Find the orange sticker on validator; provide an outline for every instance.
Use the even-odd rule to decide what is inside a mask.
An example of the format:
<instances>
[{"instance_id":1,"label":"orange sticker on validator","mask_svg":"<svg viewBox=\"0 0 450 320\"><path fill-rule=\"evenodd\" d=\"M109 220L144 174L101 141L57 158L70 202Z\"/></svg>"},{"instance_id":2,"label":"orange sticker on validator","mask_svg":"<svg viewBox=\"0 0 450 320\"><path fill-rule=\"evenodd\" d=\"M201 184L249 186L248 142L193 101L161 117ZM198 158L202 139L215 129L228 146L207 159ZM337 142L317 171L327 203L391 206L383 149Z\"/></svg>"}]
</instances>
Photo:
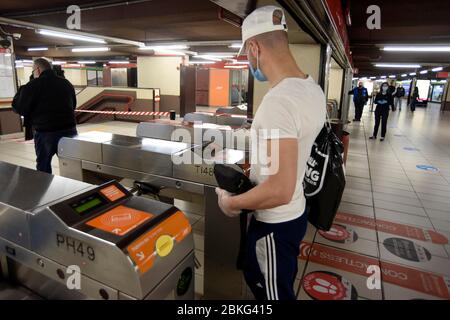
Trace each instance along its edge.
<instances>
[{"instance_id":1,"label":"orange sticker on validator","mask_svg":"<svg viewBox=\"0 0 450 320\"><path fill-rule=\"evenodd\" d=\"M87 222L86 224L95 228L122 236L153 217L154 215L149 213L124 206L121 205Z\"/></svg>"},{"instance_id":2,"label":"orange sticker on validator","mask_svg":"<svg viewBox=\"0 0 450 320\"><path fill-rule=\"evenodd\" d=\"M127 247L128 252L130 257L138 267L140 272L143 273L147 272L153 265L155 259L158 255L162 258L170 254L174 245L174 242L179 243L191 232L191 226L188 220L180 210L156 226L150 231L141 236Z\"/></svg>"},{"instance_id":3,"label":"orange sticker on validator","mask_svg":"<svg viewBox=\"0 0 450 320\"><path fill-rule=\"evenodd\" d=\"M118 187L114 185L111 185L107 187L100 190L100 191L106 198L112 202L113 202L125 196L125 195Z\"/></svg>"}]
</instances>

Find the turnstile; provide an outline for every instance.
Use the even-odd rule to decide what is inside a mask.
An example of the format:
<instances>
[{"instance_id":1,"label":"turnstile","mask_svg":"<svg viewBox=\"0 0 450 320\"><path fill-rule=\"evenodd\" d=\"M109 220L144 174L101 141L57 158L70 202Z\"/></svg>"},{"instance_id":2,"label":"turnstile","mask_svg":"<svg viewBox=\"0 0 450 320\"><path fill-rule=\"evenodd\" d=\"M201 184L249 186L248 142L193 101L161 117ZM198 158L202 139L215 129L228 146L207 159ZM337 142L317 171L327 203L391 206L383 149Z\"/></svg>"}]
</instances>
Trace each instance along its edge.
<instances>
[{"instance_id":1,"label":"turnstile","mask_svg":"<svg viewBox=\"0 0 450 320\"><path fill-rule=\"evenodd\" d=\"M97 186L16 166L8 163L0 162L0 266L2 286L14 293L14 285L26 288L36 296L49 299L194 299L194 265L193 238L189 221L181 211L169 204L135 196L118 183L113 181ZM12 294L11 298L21 296Z\"/></svg>"},{"instance_id":2,"label":"turnstile","mask_svg":"<svg viewBox=\"0 0 450 320\"><path fill-rule=\"evenodd\" d=\"M246 297L246 288L240 271L235 268L239 245L239 219L232 219L225 216L218 207L215 189L217 182L215 181L213 167L215 162L226 163L244 172L247 166L246 152L242 150L226 149L217 151L209 150L211 143L201 141L197 144L166 140L125 136L99 132L88 132L72 138L61 138L58 149L61 175L82 181L97 182L103 179L129 179L148 185L162 197L173 199L182 199L191 195L201 198L205 207L204 294L205 299L217 298L236 299Z\"/></svg>"}]
</instances>

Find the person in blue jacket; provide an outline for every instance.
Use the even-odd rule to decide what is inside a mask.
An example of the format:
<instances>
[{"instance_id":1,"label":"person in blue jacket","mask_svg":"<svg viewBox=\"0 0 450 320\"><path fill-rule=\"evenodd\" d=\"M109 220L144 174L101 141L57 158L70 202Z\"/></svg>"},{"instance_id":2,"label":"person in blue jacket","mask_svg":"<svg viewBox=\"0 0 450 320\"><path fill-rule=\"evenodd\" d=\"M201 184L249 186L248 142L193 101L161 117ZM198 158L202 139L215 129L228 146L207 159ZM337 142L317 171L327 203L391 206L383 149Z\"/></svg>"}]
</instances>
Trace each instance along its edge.
<instances>
[{"instance_id":1,"label":"person in blue jacket","mask_svg":"<svg viewBox=\"0 0 450 320\"><path fill-rule=\"evenodd\" d=\"M379 127L381 121L382 126L381 131L381 141L384 141L386 135L387 127L387 122L389 114L390 108L389 108L392 104L393 95L389 93L389 84L385 81L381 86L381 90L377 95L374 102L376 104L375 117L375 124L373 134L369 139L376 139Z\"/></svg>"},{"instance_id":2,"label":"person in blue jacket","mask_svg":"<svg viewBox=\"0 0 450 320\"><path fill-rule=\"evenodd\" d=\"M349 92L349 95L353 95L353 99L355 107L355 117L352 121L360 121L363 113L364 106L367 102L369 97L368 96L368 92L366 88L364 87L362 82L359 82L358 87L356 87Z\"/></svg>"}]
</instances>

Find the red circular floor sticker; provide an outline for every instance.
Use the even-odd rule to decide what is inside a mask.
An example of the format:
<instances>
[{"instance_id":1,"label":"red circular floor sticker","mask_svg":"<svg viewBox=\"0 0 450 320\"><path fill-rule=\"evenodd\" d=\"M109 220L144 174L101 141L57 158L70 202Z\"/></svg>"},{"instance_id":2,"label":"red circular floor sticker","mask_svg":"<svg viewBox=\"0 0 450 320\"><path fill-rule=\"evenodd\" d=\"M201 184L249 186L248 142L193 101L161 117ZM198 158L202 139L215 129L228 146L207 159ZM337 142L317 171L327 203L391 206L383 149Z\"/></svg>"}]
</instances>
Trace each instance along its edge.
<instances>
[{"instance_id":1,"label":"red circular floor sticker","mask_svg":"<svg viewBox=\"0 0 450 320\"><path fill-rule=\"evenodd\" d=\"M337 224L333 224L329 231L325 231L327 232L321 230L319 231L320 235L329 240L332 241L340 243L353 243L358 239L358 235L357 234L353 229L348 226L341 225Z\"/></svg>"},{"instance_id":2,"label":"red circular floor sticker","mask_svg":"<svg viewBox=\"0 0 450 320\"><path fill-rule=\"evenodd\" d=\"M302 281L305 292L312 298L316 300L356 300L358 296L356 289L350 281L337 274L326 271L315 271L306 275Z\"/></svg>"},{"instance_id":3,"label":"red circular floor sticker","mask_svg":"<svg viewBox=\"0 0 450 320\"><path fill-rule=\"evenodd\" d=\"M410 240L399 238L388 238L384 240L383 244L388 251L397 256L406 260L417 262L429 261L432 257L430 252L425 248L417 244Z\"/></svg>"}]
</instances>

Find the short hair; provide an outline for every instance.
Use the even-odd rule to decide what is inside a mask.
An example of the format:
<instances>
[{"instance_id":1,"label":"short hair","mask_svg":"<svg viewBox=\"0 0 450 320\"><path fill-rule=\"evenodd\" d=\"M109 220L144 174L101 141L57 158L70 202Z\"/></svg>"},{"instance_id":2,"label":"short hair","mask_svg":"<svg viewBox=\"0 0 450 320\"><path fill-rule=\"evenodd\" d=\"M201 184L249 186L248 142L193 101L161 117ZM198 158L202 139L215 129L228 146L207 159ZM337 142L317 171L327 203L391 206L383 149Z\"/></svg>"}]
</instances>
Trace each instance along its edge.
<instances>
[{"instance_id":1,"label":"short hair","mask_svg":"<svg viewBox=\"0 0 450 320\"><path fill-rule=\"evenodd\" d=\"M52 69L51 63L47 60L43 58L39 58L35 60L34 59L34 64L40 68L42 72L43 71Z\"/></svg>"}]
</instances>

